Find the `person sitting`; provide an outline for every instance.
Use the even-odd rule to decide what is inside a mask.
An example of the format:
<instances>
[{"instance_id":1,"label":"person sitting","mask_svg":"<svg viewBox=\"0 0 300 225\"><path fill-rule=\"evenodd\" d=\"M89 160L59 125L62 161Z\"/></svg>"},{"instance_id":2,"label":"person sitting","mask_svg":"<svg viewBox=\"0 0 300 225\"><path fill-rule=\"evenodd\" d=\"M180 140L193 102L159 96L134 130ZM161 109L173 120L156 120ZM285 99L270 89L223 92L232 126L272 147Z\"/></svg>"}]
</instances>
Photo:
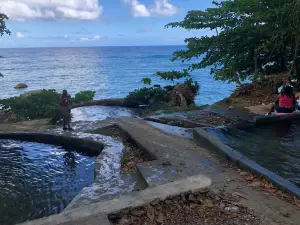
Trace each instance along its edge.
<instances>
[{"instance_id":1,"label":"person sitting","mask_svg":"<svg viewBox=\"0 0 300 225\"><path fill-rule=\"evenodd\" d=\"M270 111L269 114L270 115L273 111L275 108L275 112L281 114L287 114L294 113L296 109L296 105L297 103L296 98L293 92L293 88L290 86L286 86L282 88L281 92L278 96L276 100L274 105Z\"/></svg>"},{"instance_id":2,"label":"person sitting","mask_svg":"<svg viewBox=\"0 0 300 225\"><path fill-rule=\"evenodd\" d=\"M298 92L295 97L297 102L296 107L297 110L300 111L300 92Z\"/></svg>"}]
</instances>

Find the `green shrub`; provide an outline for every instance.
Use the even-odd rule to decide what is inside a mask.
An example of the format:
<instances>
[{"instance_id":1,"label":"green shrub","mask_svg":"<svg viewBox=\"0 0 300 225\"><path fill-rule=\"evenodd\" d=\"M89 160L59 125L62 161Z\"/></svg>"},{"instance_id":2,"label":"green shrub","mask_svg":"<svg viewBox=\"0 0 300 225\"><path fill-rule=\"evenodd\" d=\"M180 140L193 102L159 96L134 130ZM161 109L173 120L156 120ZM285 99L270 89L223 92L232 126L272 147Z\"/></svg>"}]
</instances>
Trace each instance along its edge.
<instances>
[{"instance_id":1,"label":"green shrub","mask_svg":"<svg viewBox=\"0 0 300 225\"><path fill-rule=\"evenodd\" d=\"M0 100L0 105L3 105L3 109L14 112L16 115L18 120L29 120L41 118L48 118L53 116L57 112L58 108L59 94L54 90L42 90L41 92L32 94L27 97L15 97L7 99Z\"/></svg>"},{"instance_id":2,"label":"green shrub","mask_svg":"<svg viewBox=\"0 0 300 225\"><path fill-rule=\"evenodd\" d=\"M20 97L14 97L6 99L0 100L0 105L4 111L9 111L13 112L16 116L18 120L31 120L36 119L51 118L51 123L55 124L60 118L59 111L59 102L60 94L55 91L56 90L43 90L37 93L33 93L26 97L18 96ZM72 101L76 103L77 102L92 100L96 92L90 91L84 91L76 94Z\"/></svg>"},{"instance_id":3,"label":"green shrub","mask_svg":"<svg viewBox=\"0 0 300 225\"><path fill-rule=\"evenodd\" d=\"M160 102L165 101L166 95L167 95L167 91L165 89L158 86L154 86L149 88L145 87L138 89L137 89L130 93L129 94L126 98L126 101L130 102L134 102L140 105L153 105Z\"/></svg>"},{"instance_id":4,"label":"green shrub","mask_svg":"<svg viewBox=\"0 0 300 225\"><path fill-rule=\"evenodd\" d=\"M184 83L185 84L187 84L190 88L193 94L197 95L199 91L200 87L200 86L197 81L193 81L193 79L189 78L190 79L186 79Z\"/></svg>"},{"instance_id":5,"label":"green shrub","mask_svg":"<svg viewBox=\"0 0 300 225\"><path fill-rule=\"evenodd\" d=\"M94 91L82 91L76 94L74 99L72 100L76 103L79 103L85 101L93 100L93 99L95 96L96 92Z\"/></svg>"}]
</instances>

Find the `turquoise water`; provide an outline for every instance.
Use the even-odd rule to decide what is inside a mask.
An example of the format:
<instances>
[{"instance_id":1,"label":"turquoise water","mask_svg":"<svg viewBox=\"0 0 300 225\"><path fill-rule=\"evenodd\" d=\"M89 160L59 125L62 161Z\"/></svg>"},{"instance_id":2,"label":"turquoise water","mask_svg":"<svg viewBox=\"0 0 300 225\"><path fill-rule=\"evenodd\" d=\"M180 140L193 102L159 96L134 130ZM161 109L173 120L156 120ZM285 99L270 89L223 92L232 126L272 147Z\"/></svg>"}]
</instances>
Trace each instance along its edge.
<instances>
[{"instance_id":1,"label":"turquoise water","mask_svg":"<svg viewBox=\"0 0 300 225\"><path fill-rule=\"evenodd\" d=\"M37 143L16 141L12 140L0 140L0 201L0 225L10 225L47 216L61 212L83 188L93 183L94 179L93 174L95 157L79 153L66 150L61 147Z\"/></svg>"},{"instance_id":2,"label":"turquoise water","mask_svg":"<svg viewBox=\"0 0 300 225\"><path fill-rule=\"evenodd\" d=\"M167 83L157 79L153 74L158 71L181 70L188 67L190 63L182 63L181 61L171 62L172 52L176 50L184 49L184 46L153 46L149 47L106 47L84 48L35 48L13 49L1 49L1 54L6 58L0 59L0 71L5 76L1 80L0 98L5 98L18 95L26 91L47 88L51 88L60 91L67 88L72 95L78 91L87 90L93 90L97 92L96 99L118 97L123 97L135 89L141 87L141 79L144 77L151 77L157 83ZM211 68L207 68L192 72L192 77L200 83L201 87L200 93L196 100L197 105L210 104L220 100L229 95L236 85L215 81L209 73ZM29 88L25 90L16 90L12 87L21 82L28 83Z\"/></svg>"},{"instance_id":3,"label":"turquoise water","mask_svg":"<svg viewBox=\"0 0 300 225\"><path fill-rule=\"evenodd\" d=\"M229 128L208 130L208 132L220 138L221 141L258 163L262 166L274 172L300 187L300 138L300 123L295 121L291 122L279 123L259 127L246 129L237 129Z\"/></svg>"}]
</instances>

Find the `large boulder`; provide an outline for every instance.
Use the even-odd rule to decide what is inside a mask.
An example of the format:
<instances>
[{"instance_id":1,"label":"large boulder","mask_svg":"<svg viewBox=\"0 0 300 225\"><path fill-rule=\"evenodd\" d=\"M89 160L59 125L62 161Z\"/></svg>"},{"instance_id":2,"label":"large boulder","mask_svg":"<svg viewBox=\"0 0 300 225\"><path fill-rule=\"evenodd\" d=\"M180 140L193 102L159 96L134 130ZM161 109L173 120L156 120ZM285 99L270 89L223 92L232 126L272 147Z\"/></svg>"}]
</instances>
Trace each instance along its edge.
<instances>
[{"instance_id":1,"label":"large boulder","mask_svg":"<svg viewBox=\"0 0 300 225\"><path fill-rule=\"evenodd\" d=\"M38 94L42 92L44 90L42 89L38 90L35 90L26 92L20 95L20 97L25 98L26 98L32 95L33 94Z\"/></svg>"},{"instance_id":2,"label":"large boulder","mask_svg":"<svg viewBox=\"0 0 300 225\"><path fill-rule=\"evenodd\" d=\"M16 117L15 113L11 112L8 112L0 111L0 123L15 122L17 121L17 117Z\"/></svg>"},{"instance_id":3,"label":"large boulder","mask_svg":"<svg viewBox=\"0 0 300 225\"><path fill-rule=\"evenodd\" d=\"M18 89L23 89L28 87L28 85L24 83L19 83L13 88Z\"/></svg>"},{"instance_id":4,"label":"large boulder","mask_svg":"<svg viewBox=\"0 0 300 225\"><path fill-rule=\"evenodd\" d=\"M260 105L246 107L244 108L248 110L250 114L260 115L264 115L270 112L271 108L273 107L273 103L269 103L271 104L265 105L264 104Z\"/></svg>"},{"instance_id":5,"label":"large boulder","mask_svg":"<svg viewBox=\"0 0 300 225\"><path fill-rule=\"evenodd\" d=\"M194 103L195 94L194 94L189 85L185 84L179 84L177 85L176 85L172 92L172 104L175 106L186 107Z\"/></svg>"}]
</instances>

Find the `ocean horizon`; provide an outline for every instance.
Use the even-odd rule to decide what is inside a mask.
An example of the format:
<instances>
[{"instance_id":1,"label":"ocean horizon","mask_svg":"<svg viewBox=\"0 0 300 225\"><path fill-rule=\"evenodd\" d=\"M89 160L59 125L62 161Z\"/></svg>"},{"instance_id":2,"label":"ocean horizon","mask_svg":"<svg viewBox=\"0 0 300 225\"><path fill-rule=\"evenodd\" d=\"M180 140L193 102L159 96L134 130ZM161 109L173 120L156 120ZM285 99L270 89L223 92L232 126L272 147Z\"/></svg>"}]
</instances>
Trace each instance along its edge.
<instances>
[{"instance_id":1,"label":"ocean horizon","mask_svg":"<svg viewBox=\"0 0 300 225\"><path fill-rule=\"evenodd\" d=\"M24 49L31 48L35 49L44 48L97 48L114 47L165 47L163 46L172 47L183 47L187 46L183 44L181 45L112 45L94 46L54 46L30 47L21 47L23 46L15 47L0 47L0 49Z\"/></svg>"}]
</instances>

